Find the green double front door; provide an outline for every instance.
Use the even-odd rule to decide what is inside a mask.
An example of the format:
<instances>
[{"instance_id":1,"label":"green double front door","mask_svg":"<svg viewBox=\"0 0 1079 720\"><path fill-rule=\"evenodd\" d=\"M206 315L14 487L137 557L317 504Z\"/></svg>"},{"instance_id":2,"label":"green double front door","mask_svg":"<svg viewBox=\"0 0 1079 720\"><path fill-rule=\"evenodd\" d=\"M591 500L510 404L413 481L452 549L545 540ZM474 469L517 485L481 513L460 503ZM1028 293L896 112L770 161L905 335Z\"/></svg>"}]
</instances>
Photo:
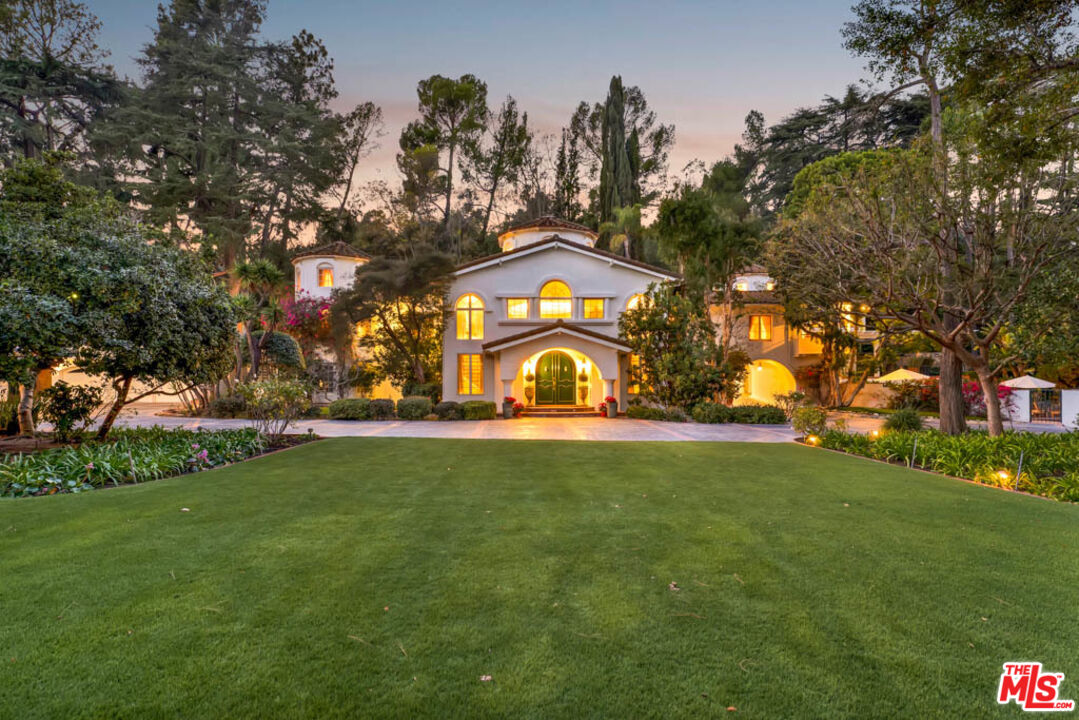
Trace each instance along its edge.
<instances>
[{"instance_id":1,"label":"green double front door","mask_svg":"<svg viewBox=\"0 0 1079 720\"><path fill-rule=\"evenodd\" d=\"M571 405L575 403L576 385L576 367L574 361L567 354L557 351L553 351L541 356L537 364L536 374L536 399L537 405L553 405L564 404Z\"/></svg>"}]
</instances>

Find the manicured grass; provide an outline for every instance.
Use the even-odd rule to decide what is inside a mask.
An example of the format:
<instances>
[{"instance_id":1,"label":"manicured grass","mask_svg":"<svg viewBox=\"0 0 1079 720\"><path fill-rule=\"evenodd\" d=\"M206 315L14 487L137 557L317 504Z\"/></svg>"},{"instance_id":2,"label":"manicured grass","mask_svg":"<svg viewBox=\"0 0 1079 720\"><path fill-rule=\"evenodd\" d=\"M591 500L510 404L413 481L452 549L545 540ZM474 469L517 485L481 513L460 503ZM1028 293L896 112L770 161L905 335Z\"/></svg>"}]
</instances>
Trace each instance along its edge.
<instances>
[{"instance_id":1,"label":"manicured grass","mask_svg":"<svg viewBox=\"0 0 1079 720\"><path fill-rule=\"evenodd\" d=\"M88 494L0 501L0 716L13 718L528 717L952 718L1018 717L1016 706L998 707L994 696L1002 662L1032 659L1065 676L1063 697L1079 699L1079 508L794 445L340 439L313 444L208 473Z\"/></svg>"}]
</instances>

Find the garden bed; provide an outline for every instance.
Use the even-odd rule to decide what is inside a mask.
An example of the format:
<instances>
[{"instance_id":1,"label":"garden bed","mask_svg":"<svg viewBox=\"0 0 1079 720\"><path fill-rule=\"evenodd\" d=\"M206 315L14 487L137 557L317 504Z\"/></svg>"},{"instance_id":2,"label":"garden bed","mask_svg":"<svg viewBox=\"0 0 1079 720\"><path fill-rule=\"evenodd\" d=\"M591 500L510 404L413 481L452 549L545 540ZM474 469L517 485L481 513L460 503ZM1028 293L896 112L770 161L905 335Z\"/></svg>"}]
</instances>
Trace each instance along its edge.
<instances>
[{"instance_id":1,"label":"garden bed","mask_svg":"<svg viewBox=\"0 0 1079 720\"><path fill-rule=\"evenodd\" d=\"M81 492L87 490L139 483L217 468L281 449L285 449L317 439L313 434L281 436L272 443L252 428L213 431L154 428L116 428L106 441L93 441L29 453L5 454L0 461L0 497L20 497Z\"/></svg>"},{"instance_id":2,"label":"garden bed","mask_svg":"<svg viewBox=\"0 0 1079 720\"><path fill-rule=\"evenodd\" d=\"M947 435L935 430L880 432L865 434L828 430L818 436L809 436L810 445L954 477L985 485L1068 502L1079 502L1079 433L1045 434L1016 432L993 438L984 432L972 432L957 436Z\"/></svg>"}]
</instances>

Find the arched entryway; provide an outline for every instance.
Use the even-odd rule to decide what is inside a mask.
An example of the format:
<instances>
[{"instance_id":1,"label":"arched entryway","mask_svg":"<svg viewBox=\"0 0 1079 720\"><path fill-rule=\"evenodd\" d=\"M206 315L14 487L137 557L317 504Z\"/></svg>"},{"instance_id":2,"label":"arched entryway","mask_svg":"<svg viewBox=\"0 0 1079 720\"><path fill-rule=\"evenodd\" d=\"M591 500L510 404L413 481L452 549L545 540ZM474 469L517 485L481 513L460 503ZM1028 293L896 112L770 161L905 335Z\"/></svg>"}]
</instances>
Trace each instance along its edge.
<instances>
[{"instance_id":1,"label":"arched entryway","mask_svg":"<svg viewBox=\"0 0 1079 720\"><path fill-rule=\"evenodd\" d=\"M744 392L739 399L750 399L757 402L771 404L775 403L775 396L790 393L796 389L796 382L795 378L789 369L781 363L771 360L756 360L747 369L745 380Z\"/></svg>"},{"instance_id":2,"label":"arched entryway","mask_svg":"<svg viewBox=\"0 0 1079 720\"><path fill-rule=\"evenodd\" d=\"M536 363L535 376L536 405L574 405L577 401L577 365L568 353L557 350L542 354Z\"/></svg>"}]
</instances>

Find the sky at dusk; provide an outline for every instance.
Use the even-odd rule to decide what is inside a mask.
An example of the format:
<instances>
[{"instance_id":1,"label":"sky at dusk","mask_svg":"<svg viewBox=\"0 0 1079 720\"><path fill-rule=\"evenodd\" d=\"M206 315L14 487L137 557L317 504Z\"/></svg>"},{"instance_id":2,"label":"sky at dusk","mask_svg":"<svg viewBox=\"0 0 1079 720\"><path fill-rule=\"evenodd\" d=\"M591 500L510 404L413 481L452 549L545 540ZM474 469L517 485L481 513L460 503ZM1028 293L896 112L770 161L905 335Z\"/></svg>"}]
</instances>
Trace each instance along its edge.
<instances>
[{"instance_id":1,"label":"sky at dusk","mask_svg":"<svg viewBox=\"0 0 1079 720\"><path fill-rule=\"evenodd\" d=\"M676 141L669 168L674 177L693 158L712 162L728 154L740 137L746 112L758 108L769 123L828 94L841 95L846 85L864 77L863 62L842 49L839 27L850 18L850 0L716 0L712 2L612 2L547 0L526 2L385 2L270 0L263 35L268 39L286 39L304 27L323 40L334 60L340 111L369 99L383 108L387 130L360 179L396 179L394 157L400 128L416 116L416 81L436 73L454 77L471 72L487 82L489 103L494 109L508 93L513 95L540 134L557 134L580 100L602 101L612 74L621 74L626 85L639 85L662 122L676 125ZM138 78L135 57L152 36L157 4L149 0L86 0L103 24L100 40L120 74Z\"/></svg>"}]
</instances>

